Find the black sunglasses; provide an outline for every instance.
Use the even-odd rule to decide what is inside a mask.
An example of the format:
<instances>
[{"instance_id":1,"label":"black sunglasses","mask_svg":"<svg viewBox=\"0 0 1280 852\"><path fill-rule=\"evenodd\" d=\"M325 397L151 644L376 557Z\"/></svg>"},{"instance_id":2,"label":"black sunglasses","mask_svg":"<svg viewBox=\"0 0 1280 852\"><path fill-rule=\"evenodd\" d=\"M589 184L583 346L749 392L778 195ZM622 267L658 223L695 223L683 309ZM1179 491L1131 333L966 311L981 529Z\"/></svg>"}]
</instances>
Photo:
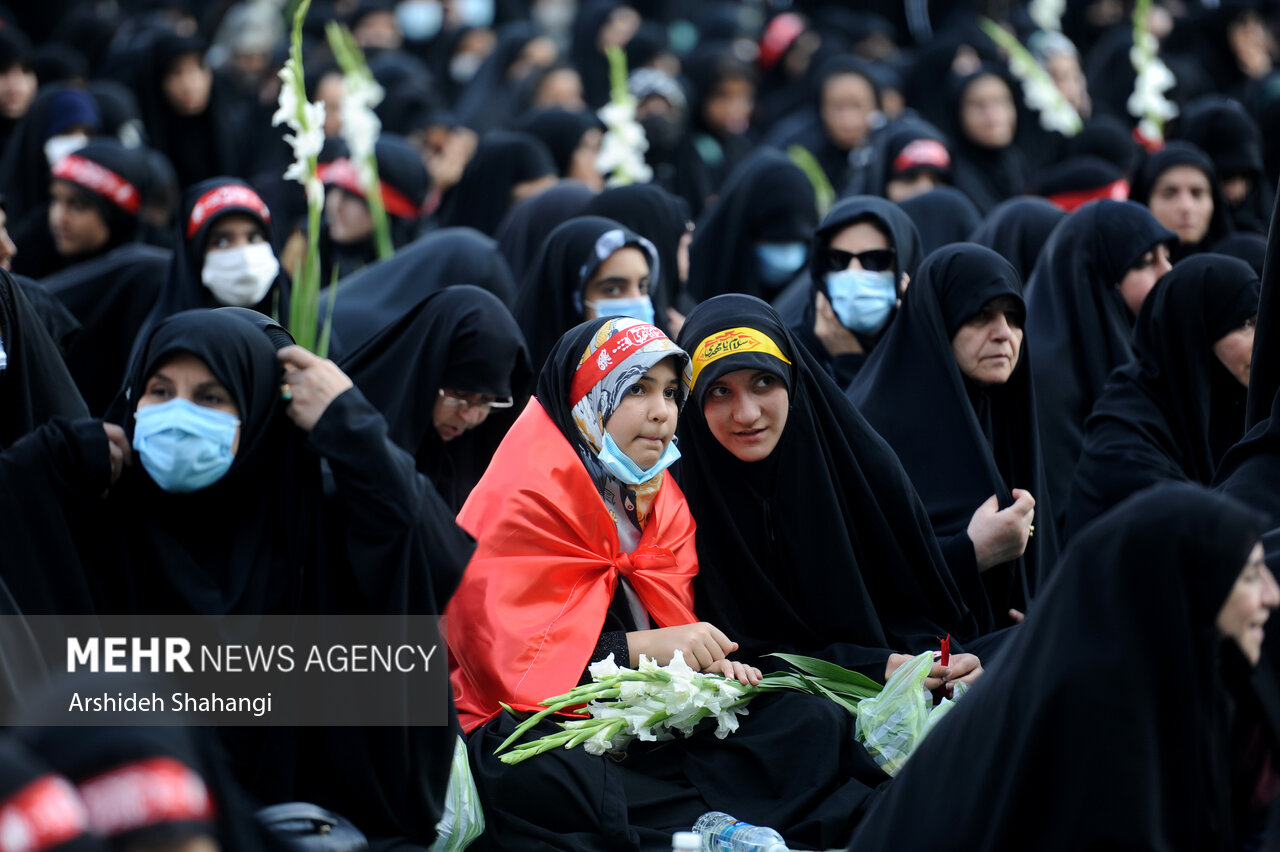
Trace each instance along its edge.
<instances>
[{"instance_id":1,"label":"black sunglasses","mask_svg":"<svg viewBox=\"0 0 1280 852\"><path fill-rule=\"evenodd\" d=\"M829 247L826 251L826 265L827 271L838 271L845 270L853 259L857 259L862 268L868 271L878 272L891 268L895 255L894 249L872 249L855 253Z\"/></svg>"}]
</instances>

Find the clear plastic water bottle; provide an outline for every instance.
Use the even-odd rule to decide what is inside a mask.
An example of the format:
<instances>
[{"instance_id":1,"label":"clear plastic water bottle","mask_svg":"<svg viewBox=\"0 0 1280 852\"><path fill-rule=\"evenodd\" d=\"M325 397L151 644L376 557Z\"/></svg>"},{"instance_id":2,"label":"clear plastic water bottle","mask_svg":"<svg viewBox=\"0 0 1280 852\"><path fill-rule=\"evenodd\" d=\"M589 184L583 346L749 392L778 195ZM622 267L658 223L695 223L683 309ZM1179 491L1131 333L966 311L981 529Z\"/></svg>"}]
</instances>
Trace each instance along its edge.
<instances>
[{"instance_id":1,"label":"clear plastic water bottle","mask_svg":"<svg viewBox=\"0 0 1280 852\"><path fill-rule=\"evenodd\" d=\"M712 810L700 817L693 828L700 838L704 852L788 852L783 837L773 829L740 821L728 814Z\"/></svg>"}]
</instances>

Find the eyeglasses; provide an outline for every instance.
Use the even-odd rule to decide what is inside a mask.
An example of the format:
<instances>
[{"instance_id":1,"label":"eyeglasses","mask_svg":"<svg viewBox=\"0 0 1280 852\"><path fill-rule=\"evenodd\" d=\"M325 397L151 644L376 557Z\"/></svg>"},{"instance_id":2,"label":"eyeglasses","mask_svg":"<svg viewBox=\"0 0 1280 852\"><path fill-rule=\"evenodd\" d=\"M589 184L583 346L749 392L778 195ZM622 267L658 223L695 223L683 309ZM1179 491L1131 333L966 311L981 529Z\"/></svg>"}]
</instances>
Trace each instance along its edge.
<instances>
[{"instance_id":1,"label":"eyeglasses","mask_svg":"<svg viewBox=\"0 0 1280 852\"><path fill-rule=\"evenodd\" d=\"M474 394L464 396L448 392L443 389L439 389L438 394L440 399L445 405L464 410L475 409L487 412L492 409L504 409L511 408L515 402L510 397L500 400L493 399L484 395Z\"/></svg>"},{"instance_id":2,"label":"eyeglasses","mask_svg":"<svg viewBox=\"0 0 1280 852\"><path fill-rule=\"evenodd\" d=\"M863 269L876 272L890 269L893 263L895 255L894 249L871 249L856 253L828 247L825 254L827 271L839 271L847 269L852 260L857 259Z\"/></svg>"}]
</instances>

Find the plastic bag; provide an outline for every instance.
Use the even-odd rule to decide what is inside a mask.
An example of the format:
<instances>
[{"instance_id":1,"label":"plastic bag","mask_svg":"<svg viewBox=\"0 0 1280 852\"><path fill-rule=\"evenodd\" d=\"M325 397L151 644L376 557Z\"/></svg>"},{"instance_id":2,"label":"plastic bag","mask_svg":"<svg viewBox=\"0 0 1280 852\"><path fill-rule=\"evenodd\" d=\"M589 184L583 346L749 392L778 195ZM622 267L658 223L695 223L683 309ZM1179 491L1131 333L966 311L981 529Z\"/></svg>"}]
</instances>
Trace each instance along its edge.
<instances>
[{"instance_id":1,"label":"plastic bag","mask_svg":"<svg viewBox=\"0 0 1280 852\"><path fill-rule=\"evenodd\" d=\"M923 652L895 670L878 696L862 700L857 706L855 736L887 774L895 776L923 739L963 694L966 684L955 683L953 699L944 699L937 707L933 706L931 694L922 687L935 659L932 652Z\"/></svg>"},{"instance_id":2,"label":"plastic bag","mask_svg":"<svg viewBox=\"0 0 1280 852\"><path fill-rule=\"evenodd\" d=\"M430 848L430 852L462 852L484 832L485 822L482 808L469 764L465 741L459 736L456 741L455 748L445 800L445 811L437 826L437 838Z\"/></svg>"}]
</instances>

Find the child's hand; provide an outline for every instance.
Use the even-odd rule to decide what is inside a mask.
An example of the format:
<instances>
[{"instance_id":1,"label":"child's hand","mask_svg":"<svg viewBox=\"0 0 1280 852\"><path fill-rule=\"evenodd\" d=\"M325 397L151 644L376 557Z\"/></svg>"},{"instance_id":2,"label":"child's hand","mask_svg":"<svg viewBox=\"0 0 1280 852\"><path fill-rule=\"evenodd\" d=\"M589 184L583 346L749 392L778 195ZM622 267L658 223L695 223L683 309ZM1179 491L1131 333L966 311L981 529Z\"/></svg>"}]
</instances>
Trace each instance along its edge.
<instances>
[{"instance_id":1,"label":"child's hand","mask_svg":"<svg viewBox=\"0 0 1280 852\"><path fill-rule=\"evenodd\" d=\"M705 674L716 673L724 675L727 679L735 679L745 685L758 685L763 675L759 669L742 663L723 659L715 662L701 671Z\"/></svg>"}]
</instances>

